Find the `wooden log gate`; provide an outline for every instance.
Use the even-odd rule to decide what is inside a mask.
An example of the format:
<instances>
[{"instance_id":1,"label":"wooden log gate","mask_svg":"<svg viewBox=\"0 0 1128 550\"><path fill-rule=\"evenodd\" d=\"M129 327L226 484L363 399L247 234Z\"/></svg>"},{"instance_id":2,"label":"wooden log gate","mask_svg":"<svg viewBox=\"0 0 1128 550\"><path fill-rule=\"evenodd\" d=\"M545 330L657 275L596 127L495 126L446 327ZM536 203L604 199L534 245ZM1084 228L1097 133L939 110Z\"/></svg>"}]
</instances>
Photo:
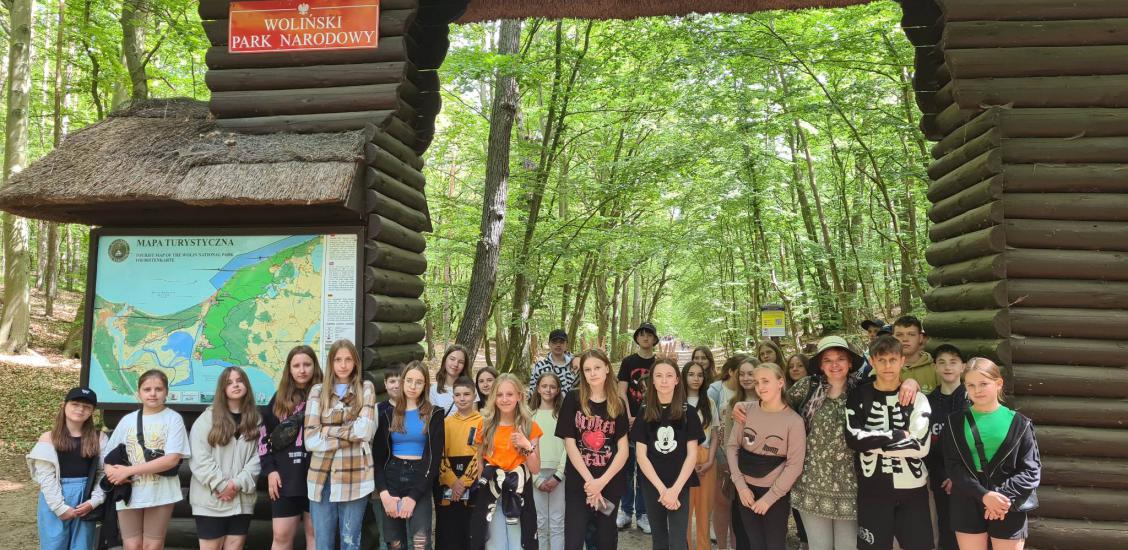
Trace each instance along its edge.
<instances>
[{"instance_id":1,"label":"wooden log gate","mask_svg":"<svg viewBox=\"0 0 1128 550\"><path fill-rule=\"evenodd\" d=\"M928 171L931 227L927 260L932 266L924 327L934 340L952 341L968 353L989 356L1005 364L1014 406L1035 421L1044 466L1039 508L1032 524L1029 545L1038 548L1128 548L1128 227L1128 3L1091 0L903 0L903 28L916 49L915 87L925 135L936 142Z\"/></svg>"}]
</instances>

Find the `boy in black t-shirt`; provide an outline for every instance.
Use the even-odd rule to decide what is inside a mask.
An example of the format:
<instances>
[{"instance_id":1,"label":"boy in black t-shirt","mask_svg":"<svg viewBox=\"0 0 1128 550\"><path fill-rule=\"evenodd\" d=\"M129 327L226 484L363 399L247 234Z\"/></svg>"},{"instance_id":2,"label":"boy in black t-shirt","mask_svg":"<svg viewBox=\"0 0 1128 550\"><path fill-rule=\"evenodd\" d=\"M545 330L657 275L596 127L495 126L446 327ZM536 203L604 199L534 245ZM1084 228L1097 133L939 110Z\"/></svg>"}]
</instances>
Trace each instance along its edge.
<instances>
[{"instance_id":1,"label":"boy in black t-shirt","mask_svg":"<svg viewBox=\"0 0 1128 550\"><path fill-rule=\"evenodd\" d=\"M629 421L633 425L642 403L645 392L645 386L655 359L654 348L658 341L656 328L650 322L642 322L634 333L633 338L639 350L623 359L617 376L620 395L628 404ZM637 527L648 535L651 531L646 512L645 500L637 485L644 480L637 470L634 445L630 449L630 457L624 469L627 480L626 492L623 496L616 523L621 530L629 525L633 516L637 517Z\"/></svg>"},{"instance_id":2,"label":"boy in black t-shirt","mask_svg":"<svg viewBox=\"0 0 1128 550\"><path fill-rule=\"evenodd\" d=\"M849 393L846 405L846 444L856 452L854 462L858 485L857 502L858 550L892 550L894 536L904 550L932 550L933 542L927 483L928 472L923 460L928 454L930 446L929 422L930 410L927 398L921 393L916 393L910 406L899 404L900 378L905 359L900 342L891 336L881 336L871 345L870 358L875 374L874 380L864 382Z\"/></svg>"},{"instance_id":3,"label":"boy in black t-shirt","mask_svg":"<svg viewBox=\"0 0 1128 550\"><path fill-rule=\"evenodd\" d=\"M954 529L951 527L949 504L952 483L946 472L940 437L950 414L965 410L968 405L966 390L962 383L962 375L966 366L959 349L951 344L944 344L937 347L934 353L935 358L934 367L940 383L928 396L931 412L930 422L931 446L926 462L929 473L929 483L934 499L940 550L958 550Z\"/></svg>"}]
</instances>

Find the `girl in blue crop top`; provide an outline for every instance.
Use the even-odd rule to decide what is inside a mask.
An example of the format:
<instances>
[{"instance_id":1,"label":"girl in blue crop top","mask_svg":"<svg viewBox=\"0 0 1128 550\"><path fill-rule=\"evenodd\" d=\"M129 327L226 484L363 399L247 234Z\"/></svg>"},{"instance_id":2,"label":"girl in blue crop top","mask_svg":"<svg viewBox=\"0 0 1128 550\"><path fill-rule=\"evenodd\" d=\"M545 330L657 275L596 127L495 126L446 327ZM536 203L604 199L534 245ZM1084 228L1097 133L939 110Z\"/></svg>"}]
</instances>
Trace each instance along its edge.
<instances>
[{"instance_id":1,"label":"girl in blue crop top","mask_svg":"<svg viewBox=\"0 0 1128 550\"><path fill-rule=\"evenodd\" d=\"M432 506L429 494L437 476L444 447L444 411L430 402L428 372L422 363L414 361L404 367L401 378L401 397L392 408L384 408L380 413L381 419L372 449L376 462L376 489L380 497L384 537L389 548L410 548L430 550Z\"/></svg>"}]
</instances>

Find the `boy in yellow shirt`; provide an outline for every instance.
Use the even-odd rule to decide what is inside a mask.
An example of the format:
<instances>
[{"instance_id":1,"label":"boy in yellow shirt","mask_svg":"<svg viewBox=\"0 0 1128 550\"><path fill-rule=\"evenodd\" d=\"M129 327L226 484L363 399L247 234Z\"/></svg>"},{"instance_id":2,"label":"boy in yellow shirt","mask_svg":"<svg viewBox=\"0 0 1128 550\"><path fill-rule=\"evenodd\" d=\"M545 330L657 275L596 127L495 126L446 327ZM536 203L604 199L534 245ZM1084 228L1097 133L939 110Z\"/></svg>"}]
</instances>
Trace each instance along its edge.
<instances>
[{"instance_id":1,"label":"boy in yellow shirt","mask_svg":"<svg viewBox=\"0 0 1128 550\"><path fill-rule=\"evenodd\" d=\"M477 480L479 469L473 462L476 452L475 439L481 428L482 417L475 407L477 396L473 382L468 378L462 377L455 381L453 388L453 399L456 411L446 417L444 426L445 444L439 472L438 494L436 500L436 521L435 548L458 548L466 545L469 538L469 527L472 509L469 490Z\"/></svg>"}]
</instances>

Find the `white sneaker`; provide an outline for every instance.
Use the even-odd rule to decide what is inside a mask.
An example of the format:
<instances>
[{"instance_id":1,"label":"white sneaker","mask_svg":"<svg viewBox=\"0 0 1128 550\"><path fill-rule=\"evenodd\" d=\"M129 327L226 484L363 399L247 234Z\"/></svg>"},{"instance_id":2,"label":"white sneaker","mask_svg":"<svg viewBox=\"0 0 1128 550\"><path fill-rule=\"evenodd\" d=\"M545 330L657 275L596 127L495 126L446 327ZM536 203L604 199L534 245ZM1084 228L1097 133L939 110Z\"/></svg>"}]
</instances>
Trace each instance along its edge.
<instances>
[{"instance_id":1,"label":"white sneaker","mask_svg":"<svg viewBox=\"0 0 1128 550\"><path fill-rule=\"evenodd\" d=\"M646 514L642 514L637 517L636 523L639 529L645 534L651 534L651 527L648 518Z\"/></svg>"},{"instance_id":2,"label":"white sneaker","mask_svg":"<svg viewBox=\"0 0 1128 550\"><path fill-rule=\"evenodd\" d=\"M630 525L631 521L631 516L626 514L620 507L616 520L616 525L620 530L625 528Z\"/></svg>"}]
</instances>

